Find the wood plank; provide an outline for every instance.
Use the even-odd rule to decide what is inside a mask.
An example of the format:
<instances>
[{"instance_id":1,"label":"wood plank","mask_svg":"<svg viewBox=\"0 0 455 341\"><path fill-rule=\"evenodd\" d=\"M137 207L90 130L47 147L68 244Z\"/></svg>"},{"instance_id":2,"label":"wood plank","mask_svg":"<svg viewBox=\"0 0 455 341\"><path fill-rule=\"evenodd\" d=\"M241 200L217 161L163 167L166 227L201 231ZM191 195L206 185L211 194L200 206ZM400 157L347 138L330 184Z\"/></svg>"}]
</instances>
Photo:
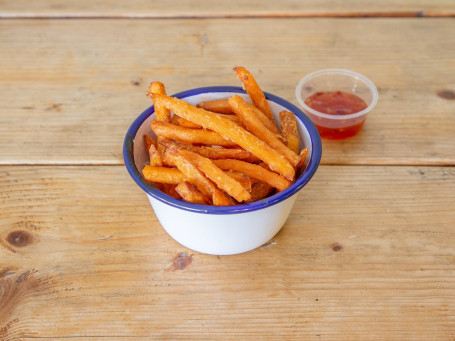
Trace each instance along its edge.
<instances>
[{"instance_id":1,"label":"wood plank","mask_svg":"<svg viewBox=\"0 0 455 341\"><path fill-rule=\"evenodd\" d=\"M288 0L278 2L257 0L249 1L234 0L229 2L217 0L208 2L204 1L197 1L185 2L173 0L164 2L157 1L135 0L131 1L117 0L106 1L102 0L92 1L86 0L71 2L60 0L43 0L28 2L21 0L1 0L0 5L0 17L8 18L29 17L129 17L155 18L160 17L234 17L251 16L255 17L278 16L292 17L313 16L449 16L455 15L455 3L450 0L408 0L398 1L394 0L372 1L353 0L341 1L316 0L310 1Z\"/></svg>"},{"instance_id":2,"label":"wood plank","mask_svg":"<svg viewBox=\"0 0 455 341\"><path fill-rule=\"evenodd\" d=\"M27 167L2 166L0 170L0 317L0 338L5 339L50 338L98 339L104 337L111 339L143 338L156 339L252 339L369 340L452 340L455 336L455 272L454 267L455 167L322 166L299 196L290 217L281 232L267 245L245 254L221 257L204 255L189 250L170 239L160 226L144 194L134 184L123 167ZM184 256L187 262L175 262Z\"/></svg>"},{"instance_id":3,"label":"wood plank","mask_svg":"<svg viewBox=\"0 0 455 341\"><path fill-rule=\"evenodd\" d=\"M297 104L293 91L300 78L314 70L331 67L351 69L367 76L378 86L380 95L379 104L369 116L363 131L359 136L346 142L324 143L323 164L432 164L455 165L455 82L454 58L455 54L455 21L448 19L294 19L168 20L1 20L0 25L0 90L3 100L0 109L0 164L122 164L121 146L123 138L130 123L151 104L144 94L150 81L159 80L165 83L169 93L201 86L216 85L240 85L231 68L242 64L253 72L264 90L274 93Z\"/></svg>"}]
</instances>

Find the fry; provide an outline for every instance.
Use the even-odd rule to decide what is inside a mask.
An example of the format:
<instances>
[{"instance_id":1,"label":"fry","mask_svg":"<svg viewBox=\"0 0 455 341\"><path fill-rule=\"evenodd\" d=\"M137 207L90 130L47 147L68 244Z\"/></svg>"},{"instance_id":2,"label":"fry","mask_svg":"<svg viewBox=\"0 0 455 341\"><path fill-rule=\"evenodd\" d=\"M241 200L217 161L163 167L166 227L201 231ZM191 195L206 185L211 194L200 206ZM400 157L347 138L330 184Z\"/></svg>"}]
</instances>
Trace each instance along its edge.
<instances>
[{"instance_id":1,"label":"fry","mask_svg":"<svg viewBox=\"0 0 455 341\"><path fill-rule=\"evenodd\" d=\"M293 167L286 158L281 155L274 149L265 142L261 140L243 128L231 121L219 116L219 115L194 106L184 101L177 98L173 98L159 94L151 94L152 98L154 102L164 106L171 110L178 115L184 118L202 126L206 129L212 130L216 132L224 138L229 140L245 149L269 165L270 169L279 173L289 180L293 180L295 175L295 171Z\"/></svg>"},{"instance_id":2,"label":"fry","mask_svg":"<svg viewBox=\"0 0 455 341\"><path fill-rule=\"evenodd\" d=\"M197 107L205 109L205 110L223 114L233 114L232 110L228 104L226 99L219 99L217 100L213 100L209 101L201 102L196 105Z\"/></svg>"},{"instance_id":3,"label":"fry","mask_svg":"<svg viewBox=\"0 0 455 341\"><path fill-rule=\"evenodd\" d=\"M157 146L157 143L151 136L144 134L144 142L146 151L148 151L149 150L151 145Z\"/></svg>"},{"instance_id":4,"label":"fry","mask_svg":"<svg viewBox=\"0 0 455 341\"><path fill-rule=\"evenodd\" d=\"M184 175L184 180L188 181L196 186L203 194L208 196L212 196L215 188L214 184L205 177L194 165L183 158L178 152L176 148L171 147L166 149L165 154L166 161L178 168L178 170Z\"/></svg>"},{"instance_id":5,"label":"fry","mask_svg":"<svg viewBox=\"0 0 455 341\"><path fill-rule=\"evenodd\" d=\"M224 138L217 133L216 132L199 129L194 129L182 127L169 123L153 120L151 123L151 127L154 132L157 136L162 137L168 139L173 139L184 142L197 144L216 145L227 147L234 147L238 145Z\"/></svg>"},{"instance_id":6,"label":"fry","mask_svg":"<svg viewBox=\"0 0 455 341\"><path fill-rule=\"evenodd\" d=\"M297 164L297 169L301 169L305 167L306 167L306 160L308 152L308 147L305 147L305 148L301 150L300 155L300 161L298 165Z\"/></svg>"},{"instance_id":7,"label":"fry","mask_svg":"<svg viewBox=\"0 0 455 341\"><path fill-rule=\"evenodd\" d=\"M263 199L267 197L273 192L274 188L268 184L260 181L257 182L252 185L251 196L251 197L248 203L256 201Z\"/></svg>"},{"instance_id":8,"label":"fry","mask_svg":"<svg viewBox=\"0 0 455 341\"><path fill-rule=\"evenodd\" d=\"M275 120L270 120L263 112L253 105L247 102L245 102L247 106L249 106L257 118L272 132L276 134L281 137L281 133L278 128L276 124Z\"/></svg>"},{"instance_id":9,"label":"fry","mask_svg":"<svg viewBox=\"0 0 455 341\"><path fill-rule=\"evenodd\" d=\"M165 122L170 122L171 116L170 110L166 108L159 105L155 105L155 113L157 120ZM151 93L156 93L166 95L166 93L165 88L163 83L156 81L150 84L148 93L146 93L148 97L150 92Z\"/></svg>"},{"instance_id":10,"label":"fry","mask_svg":"<svg viewBox=\"0 0 455 341\"><path fill-rule=\"evenodd\" d=\"M201 126L194 123L185 119L184 119L177 115L173 115L171 119L171 123L176 125L188 128L197 129L202 129L202 127Z\"/></svg>"},{"instance_id":11,"label":"fry","mask_svg":"<svg viewBox=\"0 0 455 341\"><path fill-rule=\"evenodd\" d=\"M216 206L227 206L234 205L236 204L233 199L226 195L225 195L223 191L216 189L212 197L213 203Z\"/></svg>"},{"instance_id":12,"label":"fry","mask_svg":"<svg viewBox=\"0 0 455 341\"><path fill-rule=\"evenodd\" d=\"M162 191L168 195L181 200L182 198L178 192L176 190L176 184L163 184L162 183L163 187Z\"/></svg>"},{"instance_id":13,"label":"fry","mask_svg":"<svg viewBox=\"0 0 455 341\"><path fill-rule=\"evenodd\" d=\"M185 179L181 171L175 168L159 167L146 165L142 171L145 179L150 182L155 182L169 184L178 184L184 181Z\"/></svg>"},{"instance_id":14,"label":"fry","mask_svg":"<svg viewBox=\"0 0 455 341\"><path fill-rule=\"evenodd\" d=\"M277 138L277 136L264 126L260 120L255 115L246 101L241 97L237 95L233 95L228 101L231 107L235 113L240 119L247 129L260 139L264 141L286 158L295 168L299 161L299 156L291 150Z\"/></svg>"},{"instance_id":15,"label":"fry","mask_svg":"<svg viewBox=\"0 0 455 341\"><path fill-rule=\"evenodd\" d=\"M270 119L259 109L254 105L244 101L244 107L248 108L252 115L253 114L272 132L276 134L281 138L281 133L278 128L275 121ZM235 113L234 107L233 109L231 105L230 105L233 112ZM228 98L228 102L229 104L229 100Z\"/></svg>"},{"instance_id":16,"label":"fry","mask_svg":"<svg viewBox=\"0 0 455 341\"><path fill-rule=\"evenodd\" d=\"M284 190L292 184L290 181L281 176L262 167L258 165L248 163L243 161L230 159L226 159L224 160L213 160L213 163L218 167L223 170L233 170L241 172L245 174L250 177L266 183L279 190L280 191Z\"/></svg>"},{"instance_id":17,"label":"fry","mask_svg":"<svg viewBox=\"0 0 455 341\"><path fill-rule=\"evenodd\" d=\"M241 125L241 123L239 119L236 115L230 114L218 114L219 116L227 119L232 121L238 125Z\"/></svg>"},{"instance_id":18,"label":"fry","mask_svg":"<svg viewBox=\"0 0 455 341\"><path fill-rule=\"evenodd\" d=\"M201 171L221 189L223 190L239 202L246 201L251 197L247 190L237 181L228 175L220 169L215 165L209 159L188 150L181 149L179 152L185 159L192 163Z\"/></svg>"},{"instance_id":19,"label":"fry","mask_svg":"<svg viewBox=\"0 0 455 341\"><path fill-rule=\"evenodd\" d=\"M170 146L172 147L167 148L165 153L165 157L167 161L175 166L183 173L185 180L195 185L198 190L203 194L212 199L214 205L230 205L234 204L233 200L226 195L214 185L212 181L205 177L192 163L188 161L179 154L178 149L174 146Z\"/></svg>"},{"instance_id":20,"label":"fry","mask_svg":"<svg viewBox=\"0 0 455 341\"><path fill-rule=\"evenodd\" d=\"M149 149L148 151L149 155L149 165L152 166L163 166L160 155L156 147L152 144Z\"/></svg>"},{"instance_id":21,"label":"fry","mask_svg":"<svg viewBox=\"0 0 455 341\"><path fill-rule=\"evenodd\" d=\"M279 113L279 117L282 134L286 141L287 141L287 145L294 153L299 154L300 148L300 140L295 115L291 112L284 110Z\"/></svg>"},{"instance_id":22,"label":"fry","mask_svg":"<svg viewBox=\"0 0 455 341\"><path fill-rule=\"evenodd\" d=\"M251 193L252 188L252 184L251 180L246 174L239 172L231 170L225 171L225 173L237 181L250 193ZM248 201L251 200L250 198Z\"/></svg>"},{"instance_id":23,"label":"fry","mask_svg":"<svg viewBox=\"0 0 455 341\"><path fill-rule=\"evenodd\" d=\"M159 158L159 154L156 149L157 143L152 137L148 135L144 135L144 139L145 147L148 152L149 156L149 165L154 166L162 166L161 159ZM154 185L157 189L162 190L163 190L163 185L152 181L152 185ZM156 150L156 155L155 153Z\"/></svg>"},{"instance_id":24,"label":"fry","mask_svg":"<svg viewBox=\"0 0 455 341\"><path fill-rule=\"evenodd\" d=\"M250 97L252 101L269 119L274 120L273 115L263 92L257 83L254 77L249 71L242 67L235 67L234 70L241 81L246 91Z\"/></svg>"},{"instance_id":25,"label":"fry","mask_svg":"<svg viewBox=\"0 0 455 341\"><path fill-rule=\"evenodd\" d=\"M263 162L262 162L257 165L262 166L260 167L264 168L268 170L270 170L267 164Z\"/></svg>"},{"instance_id":26,"label":"fry","mask_svg":"<svg viewBox=\"0 0 455 341\"><path fill-rule=\"evenodd\" d=\"M243 149L239 148L223 148L219 147L197 146L166 140L159 143L167 147L168 147L174 144L180 149L184 149L192 151L210 159L236 159L243 160L248 162L255 163L260 162L260 159L254 156L249 152Z\"/></svg>"},{"instance_id":27,"label":"fry","mask_svg":"<svg viewBox=\"0 0 455 341\"><path fill-rule=\"evenodd\" d=\"M195 186L186 181L184 181L176 186L175 189L176 191L185 201L198 204L202 204L205 205L210 204L210 200L199 191L195 188Z\"/></svg>"},{"instance_id":28,"label":"fry","mask_svg":"<svg viewBox=\"0 0 455 341\"><path fill-rule=\"evenodd\" d=\"M177 115L173 115L171 119L171 123L177 125L184 127L196 129L203 129L203 127L185 119ZM236 123L239 125L241 125L239 118L235 115L219 114L219 115Z\"/></svg>"},{"instance_id":29,"label":"fry","mask_svg":"<svg viewBox=\"0 0 455 341\"><path fill-rule=\"evenodd\" d=\"M143 170L143 175L146 180L153 183L154 185L161 184L170 184L177 185L185 181L185 178L183 174L178 168L174 168L159 166L152 166L146 165ZM252 186L252 181L246 174L230 170L228 171L224 171L227 175L233 178L237 181L249 192L251 192Z\"/></svg>"},{"instance_id":30,"label":"fry","mask_svg":"<svg viewBox=\"0 0 455 341\"><path fill-rule=\"evenodd\" d=\"M163 137L157 136L157 147L158 153L161 159L163 166L170 166L164 162L163 156L165 151L165 147L162 144L163 141L167 141L167 139Z\"/></svg>"}]
</instances>

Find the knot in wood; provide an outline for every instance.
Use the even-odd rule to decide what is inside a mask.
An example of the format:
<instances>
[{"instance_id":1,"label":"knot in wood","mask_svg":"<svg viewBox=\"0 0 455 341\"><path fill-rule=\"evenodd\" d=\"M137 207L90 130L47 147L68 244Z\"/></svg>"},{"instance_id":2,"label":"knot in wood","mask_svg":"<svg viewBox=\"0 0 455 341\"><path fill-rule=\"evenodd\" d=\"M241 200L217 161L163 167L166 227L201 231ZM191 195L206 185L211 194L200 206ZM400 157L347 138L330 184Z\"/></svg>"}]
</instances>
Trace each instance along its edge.
<instances>
[{"instance_id":1,"label":"knot in wood","mask_svg":"<svg viewBox=\"0 0 455 341\"><path fill-rule=\"evenodd\" d=\"M16 247L23 247L31 243L33 239L33 236L29 232L21 230L17 230L19 231L14 231L8 234L7 238L6 239L8 243Z\"/></svg>"}]
</instances>

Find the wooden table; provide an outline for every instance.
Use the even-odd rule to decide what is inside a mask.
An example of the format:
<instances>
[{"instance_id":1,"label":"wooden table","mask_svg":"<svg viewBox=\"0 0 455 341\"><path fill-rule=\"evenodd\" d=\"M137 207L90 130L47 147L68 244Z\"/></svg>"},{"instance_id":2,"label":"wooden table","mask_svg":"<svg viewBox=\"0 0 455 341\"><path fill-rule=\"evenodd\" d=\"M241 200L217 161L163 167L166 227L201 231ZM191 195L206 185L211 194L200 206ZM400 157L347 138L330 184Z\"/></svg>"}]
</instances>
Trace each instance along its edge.
<instances>
[{"instance_id":1,"label":"wooden table","mask_svg":"<svg viewBox=\"0 0 455 341\"><path fill-rule=\"evenodd\" d=\"M222 1L182 3L178 1L80 1L71 5L62 0L42 1L0 0L0 340L194 339L271 340L455 340L455 36L454 1L343 1ZM253 72L263 88L297 104L293 91L300 77L320 68L339 67L363 73L378 86L380 99L360 135L344 142L324 141L321 167L299 197L286 225L270 243L245 254L218 257L197 253L176 243L161 228L145 196L127 174L122 157L122 140L131 122L152 103L143 95L151 80L164 81L170 93L207 85L239 85L231 67L243 65Z\"/></svg>"}]
</instances>

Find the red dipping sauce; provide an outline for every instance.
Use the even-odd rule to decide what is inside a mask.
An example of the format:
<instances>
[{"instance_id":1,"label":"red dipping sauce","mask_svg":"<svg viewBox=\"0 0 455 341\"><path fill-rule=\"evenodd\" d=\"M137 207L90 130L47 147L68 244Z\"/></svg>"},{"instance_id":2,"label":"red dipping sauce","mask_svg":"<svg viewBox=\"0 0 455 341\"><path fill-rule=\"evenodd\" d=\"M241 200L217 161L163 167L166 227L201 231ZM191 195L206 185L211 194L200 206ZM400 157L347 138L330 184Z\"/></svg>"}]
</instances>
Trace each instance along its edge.
<instances>
[{"instance_id":1,"label":"red dipping sauce","mask_svg":"<svg viewBox=\"0 0 455 341\"><path fill-rule=\"evenodd\" d=\"M329 91L325 92L317 92L306 99L304 103L311 108L321 113L337 116L344 116L353 114L361 111L367 108L367 105L365 101L359 97L353 94L341 91ZM354 136L362 129L366 116L355 119L353 119L352 124L343 123L341 128L331 126L330 122L334 120L322 117L319 117L318 121L313 120L322 138L337 140L345 139Z\"/></svg>"}]
</instances>

